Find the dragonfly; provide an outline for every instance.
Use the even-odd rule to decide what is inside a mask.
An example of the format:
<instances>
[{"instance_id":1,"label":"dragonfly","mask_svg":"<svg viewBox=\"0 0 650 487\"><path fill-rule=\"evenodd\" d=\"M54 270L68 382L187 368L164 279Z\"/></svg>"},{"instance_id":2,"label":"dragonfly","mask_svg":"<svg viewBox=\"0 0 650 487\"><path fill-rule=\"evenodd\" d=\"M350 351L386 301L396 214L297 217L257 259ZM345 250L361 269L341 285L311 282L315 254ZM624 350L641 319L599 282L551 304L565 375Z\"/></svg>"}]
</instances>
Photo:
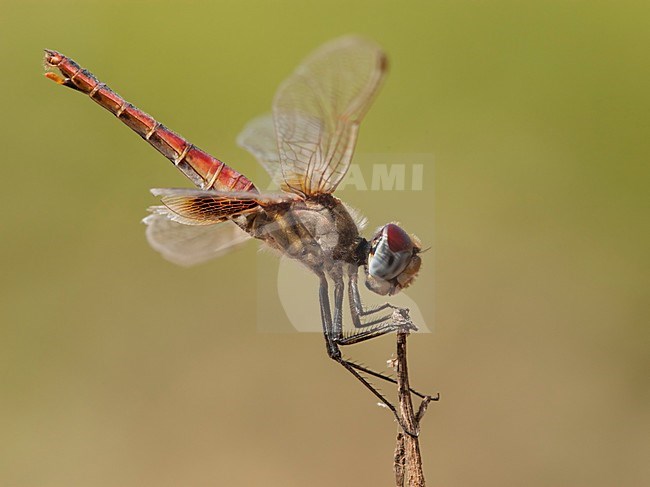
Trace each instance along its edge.
<instances>
[{"instance_id":1,"label":"dragonfly","mask_svg":"<svg viewBox=\"0 0 650 487\"><path fill-rule=\"evenodd\" d=\"M49 71L44 75L59 84L83 93L112 113L169 160L195 184L196 188L152 189L162 204L149 208L150 215L145 218L147 238L152 247L173 262L185 265L197 264L224 254L250 238L257 239L286 257L297 260L318 276L320 315L328 356L341 365L366 386L401 421L396 409L367 379L367 375L395 383L395 379L343 357L341 347L366 341L395 331L404 326L395 313L407 311L387 303L373 307L363 306L357 277L362 268L366 287L381 296L392 296L411 285L420 270L422 246L418 239L393 222L383 225L369 241L360 235L360 217L332 194L343 179L351 164L360 124L378 92L387 73L387 56L375 42L358 36L346 36L326 43L308 56L280 86L274 97L271 114L261 116L248 123L238 137L238 143L255 157L281 190L274 193L261 191L244 175L194 145L124 99L71 59L56 51L46 50L45 64ZM346 288L353 331L344 333L343 326ZM432 398L412 390L417 396Z\"/></svg>"}]
</instances>

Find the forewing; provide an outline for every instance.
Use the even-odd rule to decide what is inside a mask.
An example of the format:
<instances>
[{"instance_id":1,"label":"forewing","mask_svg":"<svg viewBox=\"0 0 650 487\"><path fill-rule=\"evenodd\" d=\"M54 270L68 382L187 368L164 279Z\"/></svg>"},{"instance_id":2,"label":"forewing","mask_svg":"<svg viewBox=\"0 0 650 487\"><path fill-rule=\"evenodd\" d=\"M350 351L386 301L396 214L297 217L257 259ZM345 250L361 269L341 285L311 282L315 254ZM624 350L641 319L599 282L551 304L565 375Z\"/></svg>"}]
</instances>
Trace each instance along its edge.
<instances>
[{"instance_id":1,"label":"forewing","mask_svg":"<svg viewBox=\"0 0 650 487\"><path fill-rule=\"evenodd\" d=\"M251 237L234 223L229 221L211 225L186 225L172 220L161 214L155 213L146 217L143 221L147 226L146 235L149 244L166 259L176 264L186 266L192 266L223 255L236 248Z\"/></svg>"},{"instance_id":2,"label":"forewing","mask_svg":"<svg viewBox=\"0 0 650 487\"><path fill-rule=\"evenodd\" d=\"M356 141L359 124L369 107L380 86L387 68L386 58L381 48L372 42L356 36L347 36L327 43L309 56L279 88L273 103L273 118L277 139L277 144L283 176L283 189L302 195L307 195L333 192L344 176L350 164Z\"/></svg>"},{"instance_id":3,"label":"forewing","mask_svg":"<svg viewBox=\"0 0 650 487\"><path fill-rule=\"evenodd\" d=\"M237 142L239 146L245 149L253 155L270 176L273 183L279 188L282 182L282 174L279 155L277 147L277 141L273 122L273 118L271 114L266 114L249 121L237 138Z\"/></svg>"}]
</instances>

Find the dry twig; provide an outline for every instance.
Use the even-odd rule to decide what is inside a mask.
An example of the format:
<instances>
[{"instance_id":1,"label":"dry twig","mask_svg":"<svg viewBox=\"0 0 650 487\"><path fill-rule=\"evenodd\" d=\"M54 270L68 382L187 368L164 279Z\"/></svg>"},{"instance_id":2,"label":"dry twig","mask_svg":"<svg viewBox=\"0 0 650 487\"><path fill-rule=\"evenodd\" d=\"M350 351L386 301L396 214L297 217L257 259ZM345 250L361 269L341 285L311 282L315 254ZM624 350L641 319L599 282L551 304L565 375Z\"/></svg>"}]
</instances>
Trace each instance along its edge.
<instances>
[{"instance_id":1,"label":"dry twig","mask_svg":"<svg viewBox=\"0 0 650 487\"><path fill-rule=\"evenodd\" d=\"M420 429L420 422L425 413L430 402L438 400L439 397L425 396L418 409L417 413L414 412L412 399L409 390L406 343L408 334L415 328L411 321L407 310L400 309L395 311L393 319L402 325L397 334L397 355L394 360L394 364L397 374L398 396L398 405L402 426L398 432L394 460L394 470L397 487L424 487L425 483L418 437Z\"/></svg>"}]
</instances>

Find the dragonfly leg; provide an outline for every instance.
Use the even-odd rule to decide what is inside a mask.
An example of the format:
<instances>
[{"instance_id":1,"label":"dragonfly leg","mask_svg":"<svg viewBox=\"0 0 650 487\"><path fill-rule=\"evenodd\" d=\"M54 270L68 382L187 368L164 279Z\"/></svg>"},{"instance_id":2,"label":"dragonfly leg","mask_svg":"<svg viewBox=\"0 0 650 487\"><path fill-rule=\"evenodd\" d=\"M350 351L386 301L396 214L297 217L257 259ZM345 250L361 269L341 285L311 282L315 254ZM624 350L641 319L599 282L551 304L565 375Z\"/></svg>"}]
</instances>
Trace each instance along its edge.
<instances>
[{"instance_id":1,"label":"dragonfly leg","mask_svg":"<svg viewBox=\"0 0 650 487\"><path fill-rule=\"evenodd\" d=\"M412 436L417 436L417 432L411 432L397 412L395 406L391 403L366 379L357 370L367 371L359 366L343 358L334 335L339 326L334 324L332 318L327 279L324 274L319 274L320 279L319 296L323 328L328 354L335 361L340 364L356 378L392 412L398 423L406 433ZM338 279L335 285L335 317L342 320L343 288L341 279L338 286ZM381 374L373 371L372 376L383 378ZM391 379L386 377L385 379L390 381Z\"/></svg>"},{"instance_id":2,"label":"dragonfly leg","mask_svg":"<svg viewBox=\"0 0 650 487\"><path fill-rule=\"evenodd\" d=\"M391 333L400 329L402 326L391 321L381 324L372 326L362 331L345 336L337 340L338 345L353 345L368 340Z\"/></svg>"},{"instance_id":3,"label":"dragonfly leg","mask_svg":"<svg viewBox=\"0 0 650 487\"><path fill-rule=\"evenodd\" d=\"M397 380L392 377L379 373L373 370L359 364L352 362L348 361L348 364L352 367L362 372L367 374L384 380L393 384L397 384ZM409 388L409 392L423 399L428 398L432 401L439 401L441 395L438 393L434 396L428 395L421 393L416 390Z\"/></svg>"},{"instance_id":4,"label":"dragonfly leg","mask_svg":"<svg viewBox=\"0 0 650 487\"><path fill-rule=\"evenodd\" d=\"M396 331L402 326L392 320L393 313L385 315L371 321L363 323L361 321L361 316L371 314L383 309L390 308L399 309L387 303L369 312L364 312L356 284L356 273L354 277L350 276L349 283L349 296L352 319L356 328L363 328L363 331L347 336L343 336L342 327L343 315L343 304L344 284L341 276L334 276L334 310L333 333L334 339L338 345L347 345L357 343Z\"/></svg>"},{"instance_id":5,"label":"dragonfly leg","mask_svg":"<svg viewBox=\"0 0 650 487\"><path fill-rule=\"evenodd\" d=\"M334 330L334 326L332 321L330 301L329 300L329 292L327 280L324 274L320 274L319 298L322 324L324 336L329 357L335 360L341 360L341 353L336 343L335 337L333 336Z\"/></svg>"},{"instance_id":6,"label":"dragonfly leg","mask_svg":"<svg viewBox=\"0 0 650 487\"><path fill-rule=\"evenodd\" d=\"M391 411L402 428L410 435L416 435L408 430L397 412L395 406L386 399L370 382L358 372L362 372L395 384L395 379L343 358L339 346L366 340L374 337L367 335L357 341L351 342L342 336L342 317L344 286L341 278L335 278L334 287L334 320L332 320L328 283L326 277L321 273L320 278L319 296L323 329L329 357L340 364L356 378ZM390 330L374 335L376 336L393 331L399 327L391 323ZM428 397L410 388L410 391L419 397L423 398Z\"/></svg>"},{"instance_id":7,"label":"dragonfly leg","mask_svg":"<svg viewBox=\"0 0 650 487\"><path fill-rule=\"evenodd\" d=\"M384 323L392 318L392 312L399 308L389 303L385 303L379 306L367 309L363 307L358 289L357 276L357 272L350 272L348 282L348 292L352 321L354 328L364 328ZM384 310L390 308L391 313L364 322L364 318Z\"/></svg>"},{"instance_id":8,"label":"dragonfly leg","mask_svg":"<svg viewBox=\"0 0 650 487\"><path fill-rule=\"evenodd\" d=\"M338 343L343 337L343 307L344 285L343 280L341 276L334 276L334 308L333 331L333 340Z\"/></svg>"},{"instance_id":9,"label":"dragonfly leg","mask_svg":"<svg viewBox=\"0 0 650 487\"><path fill-rule=\"evenodd\" d=\"M351 270L348 274L348 288L351 314L353 323L356 328L367 328L363 331L346 336L341 336L337 337L337 344L342 346L355 344L396 331L403 325L398 324L393 321L393 313L381 317L367 322L362 322L362 317L375 313L384 309L398 310L399 308L389 303L386 303L376 308L369 310L364 310L362 305L357 283L357 274L355 270ZM395 379L387 375L372 370L366 367L350 362L351 366L358 370L391 383L398 383ZM411 392L421 398L430 397L410 388ZM439 400L437 396L431 400ZM409 325L416 329L414 325Z\"/></svg>"},{"instance_id":10,"label":"dragonfly leg","mask_svg":"<svg viewBox=\"0 0 650 487\"><path fill-rule=\"evenodd\" d=\"M355 344L364 341L393 332L400 328L400 325L389 323L384 326L375 328L345 337L341 339L337 340L337 344L342 346ZM355 369L391 383L397 384L396 379L387 375L380 373L361 365L348 361L348 364ZM422 393L409 387L410 392L421 398L429 397L434 401L439 400L439 395L433 397Z\"/></svg>"}]
</instances>

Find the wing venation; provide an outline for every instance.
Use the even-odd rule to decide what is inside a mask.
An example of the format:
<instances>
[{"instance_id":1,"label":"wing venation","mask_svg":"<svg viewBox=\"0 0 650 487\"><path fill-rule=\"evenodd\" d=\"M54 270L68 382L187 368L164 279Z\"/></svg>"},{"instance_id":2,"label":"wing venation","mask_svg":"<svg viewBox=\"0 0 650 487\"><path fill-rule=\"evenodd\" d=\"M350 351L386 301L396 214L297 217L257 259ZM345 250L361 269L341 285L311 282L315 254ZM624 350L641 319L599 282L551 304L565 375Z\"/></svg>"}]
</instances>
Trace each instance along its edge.
<instances>
[{"instance_id":1,"label":"wing venation","mask_svg":"<svg viewBox=\"0 0 650 487\"><path fill-rule=\"evenodd\" d=\"M386 56L379 46L372 42L356 36L347 36L326 44L306 59L289 78L282 83L276 94L273 105L273 119L283 179L282 189L302 195L309 195L333 192L348 170L353 154L358 132L358 126L371 104L380 86L387 68Z\"/></svg>"}]
</instances>

